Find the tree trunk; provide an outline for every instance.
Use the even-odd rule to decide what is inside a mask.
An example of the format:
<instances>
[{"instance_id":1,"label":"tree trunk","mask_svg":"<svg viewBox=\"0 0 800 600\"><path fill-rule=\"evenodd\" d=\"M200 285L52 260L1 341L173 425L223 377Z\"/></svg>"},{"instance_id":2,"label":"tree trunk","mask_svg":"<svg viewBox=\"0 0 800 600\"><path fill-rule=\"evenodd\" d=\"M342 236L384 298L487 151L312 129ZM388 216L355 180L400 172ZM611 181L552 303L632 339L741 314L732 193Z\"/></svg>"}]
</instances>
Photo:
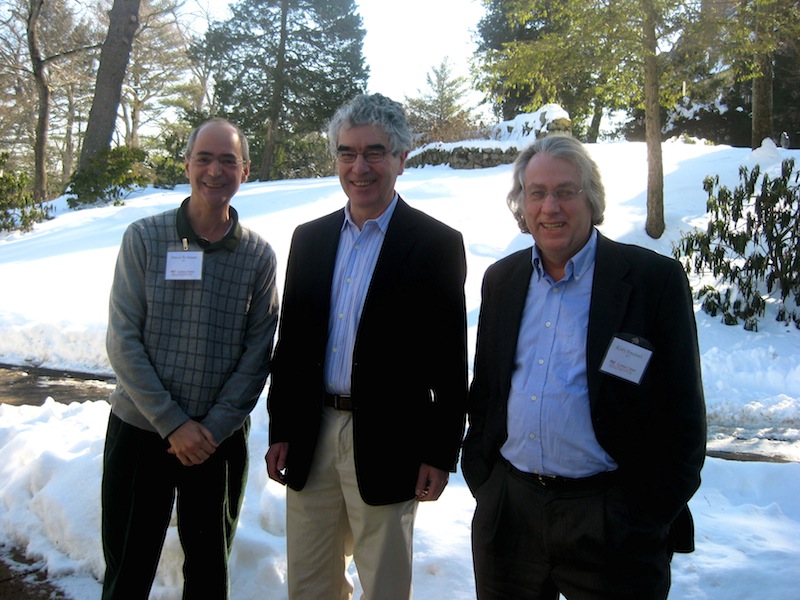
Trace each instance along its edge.
<instances>
[{"instance_id":1,"label":"tree trunk","mask_svg":"<svg viewBox=\"0 0 800 600\"><path fill-rule=\"evenodd\" d=\"M141 107L145 104L134 97L130 102L123 102L120 107L122 111L122 115L125 126L125 132L124 139L125 145L134 148L140 147L140 139L138 134L141 118Z\"/></svg>"},{"instance_id":2,"label":"tree trunk","mask_svg":"<svg viewBox=\"0 0 800 600\"><path fill-rule=\"evenodd\" d=\"M31 2L27 26L27 39L38 99L38 112L35 130L34 153L34 180L33 201L35 205L47 201L47 185L46 151L48 136L48 128L50 112L50 94L47 70L41 53L38 35L38 23L44 0L35 0Z\"/></svg>"},{"instance_id":3,"label":"tree trunk","mask_svg":"<svg viewBox=\"0 0 800 600\"><path fill-rule=\"evenodd\" d=\"M141 0L114 0L112 9L109 14L110 18L109 30L105 41L102 46L94 96L90 112L79 162L79 169L85 169L91 160L97 153L110 148L117 120L117 113L120 102L122 86L136 32L139 24L138 15Z\"/></svg>"},{"instance_id":4,"label":"tree trunk","mask_svg":"<svg viewBox=\"0 0 800 600\"><path fill-rule=\"evenodd\" d=\"M288 35L287 26L289 7L288 0L281 0L281 27L273 91L270 107L270 113L259 179L263 181L270 181L274 158L277 134L281 118L282 99L284 91L283 83L285 76L287 39Z\"/></svg>"},{"instance_id":5,"label":"tree trunk","mask_svg":"<svg viewBox=\"0 0 800 600\"><path fill-rule=\"evenodd\" d=\"M655 15L651 0L643 0L642 4L644 16L643 23L645 98L645 134L648 160L647 213L645 228L648 235L655 239L659 239L665 230L663 199L663 173L659 93L659 75L656 55L657 43L655 29Z\"/></svg>"},{"instance_id":6,"label":"tree trunk","mask_svg":"<svg viewBox=\"0 0 800 600\"><path fill-rule=\"evenodd\" d=\"M759 148L764 139L773 136L773 53L763 49L769 36L766 29L774 20L773 11L767 2L762 5L756 3L755 16L755 22L753 28L756 44L756 54L754 58L758 75L752 80L752 110L751 133L751 149Z\"/></svg>"},{"instance_id":7,"label":"tree trunk","mask_svg":"<svg viewBox=\"0 0 800 600\"><path fill-rule=\"evenodd\" d=\"M72 172L74 161L74 144L73 129L75 125L76 108L74 84L69 84L66 89L67 108L64 143L62 151L62 181L67 182Z\"/></svg>"},{"instance_id":8,"label":"tree trunk","mask_svg":"<svg viewBox=\"0 0 800 600\"><path fill-rule=\"evenodd\" d=\"M587 133L587 143L596 143L598 138L603 114L603 106L597 101L595 100L592 118Z\"/></svg>"},{"instance_id":9,"label":"tree trunk","mask_svg":"<svg viewBox=\"0 0 800 600\"><path fill-rule=\"evenodd\" d=\"M753 79L752 84L752 113L751 136L751 149L759 148L765 138L771 138L773 132L773 82L771 57L765 56L757 58L761 63L762 75Z\"/></svg>"},{"instance_id":10,"label":"tree trunk","mask_svg":"<svg viewBox=\"0 0 800 600\"><path fill-rule=\"evenodd\" d=\"M144 103L139 101L137 98L132 102L130 118L130 137L128 141L128 145L135 148L140 147L139 131L141 119L141 109Z\"/></svg>"}]
</instances>

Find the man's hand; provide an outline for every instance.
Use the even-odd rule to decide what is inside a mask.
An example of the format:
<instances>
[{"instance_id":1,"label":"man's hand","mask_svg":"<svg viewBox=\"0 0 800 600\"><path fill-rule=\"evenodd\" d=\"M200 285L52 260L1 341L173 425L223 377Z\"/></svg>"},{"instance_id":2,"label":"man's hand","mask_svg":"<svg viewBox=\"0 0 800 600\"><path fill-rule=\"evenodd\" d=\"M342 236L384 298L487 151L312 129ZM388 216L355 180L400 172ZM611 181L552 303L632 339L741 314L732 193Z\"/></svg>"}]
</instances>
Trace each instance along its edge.
<instances>
[{"instance_id":1,"label":"man's hand","mask_svg":"<svg viewBox=\"0 0 800 600\"><path fill-rule=\"evenodd\" d=\"M175 455L184 466L200 465L204 462L215 452L218 445L210 431L197 421L189 420L172 432L167 438L170 444L169 453Z\"/></svg>"},{"instance_id":2,"label":"man's hand","mask_svg":"<svg viewBox=\"0 0 800 600\"><path fill-rule=\"evenodd\" d=\"M289 445L287 441L271 444L266 454L265 459L269 478L285 486L284 475L284 471L286 467L286 462Z\"/></svg>"},{"instance_id":3,"label":"man's hand","mask_svg":"<svg viewBox=\"0 0 800 600\"><path fill-rule=\"evenodd\" d=\"M418 501L434 501L438 499L449 481L449 473L423 463L420 468L415 493Z\"/></svg>"}]
</instances>

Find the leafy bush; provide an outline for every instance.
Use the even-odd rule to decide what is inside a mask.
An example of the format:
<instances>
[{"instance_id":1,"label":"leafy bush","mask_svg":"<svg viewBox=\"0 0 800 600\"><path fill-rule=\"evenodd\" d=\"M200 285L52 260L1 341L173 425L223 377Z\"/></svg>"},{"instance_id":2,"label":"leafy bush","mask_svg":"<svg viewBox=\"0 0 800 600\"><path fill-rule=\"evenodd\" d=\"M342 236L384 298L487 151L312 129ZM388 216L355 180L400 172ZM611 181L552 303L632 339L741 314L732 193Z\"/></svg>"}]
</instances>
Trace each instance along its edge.
<instances>
[{"instance_id":1,"label":"leafy bush","mask_svg":"<svg viewBox=\"0 0 800 600\"><path fill-rule=\"evenodd\" d=\"M76 208L81 205L89 205L100 202L120 204L124 194L137 187L144 186L148 181L145 167L146 153L143 149L125 146L121 146L99 153L89 161L89 165L84 169L75 172L71 178L67 191L68 196L67 201L70 208Z\"/></svg>"},{"instance_id":2,"label":"leafy bush","mask_svg":"<svg viewBox=\"0 0 800 600\"><path fill-rule=\"evenodd\" d=\"M159 188L174 189L176 185L188 183L185 169L184 158L184 151L190 128L187 124L180 122L167 123L158 136L154 138L143 138L145 147L148 151L148 163L152 176L152 186Z\"/></svg>"},{"instance_id":3,"label":"leafy bush","mask_svg":"<svg viewBox=\"0 0 800 600\"><path fill-rule=\"evenodd\" d=\"M7 231L19 230L28 231L32 229L34 224L50 218L51 208L45 205L34 205L33 200L30 177L24 173L5 173L4 168L10 156L6 151L0 154L0 230Z\"/></svg>"},{"instance_id":4,"label":"leafy bush","mask_svg":"<svg viewBox=\"0 0 800 600\"><path fill-rule=\"evenodd\" d=\"M682 261L687 272L710 273L717 278L716 285L704 285L697 292L697 297L703 299L702 309L711 316L720 315L726 324L735 325L742 319L746 330L755 331L769 301L777 302L777 320L800 327L800 254L797 249L800 238L800 171L793 174L794 160L783 160L780 177L772 179L765 174L762 179L758 165L749 172L745 166L739 170L741 184L732 192L725 187L719 187L719 177L706 177L703 187L708 194L707 208L710 214L707 230L686 234L673 249L673 255Z\"/></svg>"},{"instance_id":5,"label":"leafy bush","mask_svg":"<svg viewBox=\"0 0 800 600\"><path fill-rule=\"evenodd\" d=\"M185 167L183 160L179 161L170 156L157 156L151 156L149 161L153 176L153 185L158 188L173 189L177 185L187 182Z\"/></svg>"}]
</instances>

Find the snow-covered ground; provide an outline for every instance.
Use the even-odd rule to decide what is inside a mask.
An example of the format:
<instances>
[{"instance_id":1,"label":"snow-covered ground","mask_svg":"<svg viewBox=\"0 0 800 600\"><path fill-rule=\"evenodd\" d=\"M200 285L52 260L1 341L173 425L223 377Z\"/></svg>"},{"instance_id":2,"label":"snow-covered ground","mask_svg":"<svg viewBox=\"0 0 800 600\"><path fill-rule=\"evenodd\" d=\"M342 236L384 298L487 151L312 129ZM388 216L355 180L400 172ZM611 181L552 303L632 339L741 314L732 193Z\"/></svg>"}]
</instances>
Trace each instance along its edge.
<instances>
[{"instance_id":1,"label":"snow-covered ground","mask_svg":"<svg viewBox=\"0 0 800 600\"><path fill-rule=\"evenodd\" d=\"M703 484L691 503L697 526L697 552L674 557L671 600L799 599L800 564L800 332L777 323L770 312L755 334L724 325L697 309L697 317L712 450L751 453L793 461L788 463L736 462L709 457L703 472ZM108 294L118 247L125 227L135 219L177 206L189 191L183 186L171 191L148 189L131 195L124 205L70 211L58 200L56 219L37 225L33 233L0 235L0 363L111 374L104 347ZM65 405L49 401L40 407L0 405L0 544L19 546L31 558L46 565L51 580L77 600L97 597L104 568L99 533L101 460L108 406L105 402ZM647 167L644 144L616 142L588 146L604 175L608 206L602 232L614 239L639 244L667 255L683 231L704 224L706 195L701 185L705 176L716 175L730 189L738 183L739 165L776 169L782 158L793 157L800 167L800 152L765 146L759 150L668 142L664 147L666 233L657 241L644 233ZM510 166L462 172L439 166L409 169L398 179L398 190L408 202L463 232L468 256L467 297L471 353L474 347L483 271L497 259L531 242L519 232L504 202L510 183ZM262 459L267 447L267 418L263 397L253 415L250 480L231 562L234 600L285 599L284 489L267 479ZM440 501L419 507L415 541L415 598L460 600L474 597L469 537L473 501L459 473L455 474ZM278 254L281 290L291 232L296 225L341 207L345 199L336 178L244 184L233 202L243 222L266 236ZM179 599L181 553L175 529L170 530L152 599Z\"/></svg>"}]
</instances>

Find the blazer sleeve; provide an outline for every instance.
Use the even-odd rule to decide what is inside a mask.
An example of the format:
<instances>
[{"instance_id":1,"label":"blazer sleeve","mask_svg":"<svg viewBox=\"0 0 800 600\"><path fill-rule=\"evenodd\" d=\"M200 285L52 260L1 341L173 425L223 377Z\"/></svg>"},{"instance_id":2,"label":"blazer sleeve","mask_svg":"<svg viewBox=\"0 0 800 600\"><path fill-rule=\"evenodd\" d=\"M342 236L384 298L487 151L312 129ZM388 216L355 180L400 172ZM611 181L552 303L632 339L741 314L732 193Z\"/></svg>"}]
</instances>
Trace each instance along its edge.
<instances>
[{"instance_id":1,"label":"blazer sleeve","mask_svg":"<svg viewBox=\"0 0 800 600\"><path fill-rule=\"evenodd\" d=\"M489 363L491 356L490 339L495 328L492 323L495 314L492 308L491 271L487 271L484 277L481 292L481 306L478 323L473 375L469 390L467 409L468 428L464 441L461 461L462 473L470 491L474 494L478 487L489 478L493 463L486 455L485 433L489 407L489 378L491 367Z\"/></svg>"},{"instance_id":2,"label":"blazer sleeve","mask_svg":"<svg viewBox=\"0 0 800 600\"><path fill-rule=\"evenodd\" d=\"M278 336L271 367L271 382L268 396L269 430L270 443L283 442L298 442L293 451L296 457L302 444L313 445L321 399L324 354L330 298L330 286L343 211L338 212L300 226L294 231L288 257Z\"/></svg>"},{"instance_id":3,"label":"blazer sleeve","mask_svg":"<svg viewBox=\"0 0 800 600\"><path fill-rule=\"evenodd\" d=\"M484 276L481 295L481 301L473 375L468 402L468 415L469 425L463 448L462 469L465 480L473 493L488 477L499 454L499 449L507 437L507 401L514 364L518 334L532 269L529 250L523 250L506 257L488 268Z\"/></svg>"},{"instance_id":4,"label":"blazer sleeve","mask_svg":"<svg viewBox=\"0 0 800 600\"><path fill-rule=\"evenodd\" d=\"M432 430L441 432L441 441L434 442L423 452L423 462L444 470L455 471L464 430L467 388L467 365L466 310L464 287L466 276L466 257L461 233L453 232L438 259L438 276L439 288L431 299L431 312L430 325L438 330L428 338L433 347L430 355L435 358L438 368L431 370L431 389L434 397L429 406L429 419Z\"/></svg>"}]
</instances>

